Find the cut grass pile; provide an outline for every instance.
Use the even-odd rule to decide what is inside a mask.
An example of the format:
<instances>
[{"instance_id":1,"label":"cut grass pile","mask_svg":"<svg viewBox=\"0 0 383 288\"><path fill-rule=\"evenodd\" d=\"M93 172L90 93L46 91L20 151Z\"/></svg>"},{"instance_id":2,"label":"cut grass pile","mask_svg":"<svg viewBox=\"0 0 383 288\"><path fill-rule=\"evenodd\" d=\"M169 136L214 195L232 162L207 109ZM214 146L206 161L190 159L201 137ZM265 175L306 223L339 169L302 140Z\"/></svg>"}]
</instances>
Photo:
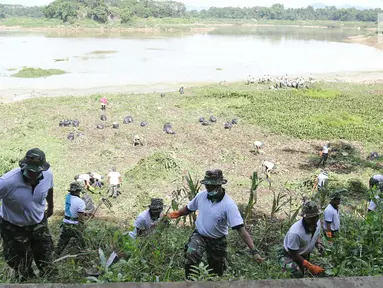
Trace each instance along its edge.
<instances>
[{"instance_id":1,"label":"cut grass pile","mask_svg":"<svg viewBox=\"0 0 383 288\"><path fill-rule=\"evenodd\" d=\"M50 69L32 68L28 68L28 67L22 69L16 73L12 75L12 77L23 78L39 78L52 76L57 75L61 75L66 73L65 71L58 69Z\"/></svg>"}]
</instances>

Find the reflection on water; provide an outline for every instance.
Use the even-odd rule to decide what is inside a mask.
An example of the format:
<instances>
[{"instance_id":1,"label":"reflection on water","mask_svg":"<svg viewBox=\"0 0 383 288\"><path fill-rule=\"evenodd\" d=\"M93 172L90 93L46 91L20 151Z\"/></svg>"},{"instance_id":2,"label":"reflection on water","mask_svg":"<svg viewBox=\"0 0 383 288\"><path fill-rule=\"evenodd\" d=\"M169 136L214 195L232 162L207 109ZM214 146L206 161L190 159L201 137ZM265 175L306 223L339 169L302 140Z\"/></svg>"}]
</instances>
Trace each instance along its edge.
<instances>
[{"instance_id":1,"label":"reflection on water","mask_svg":"<svg viewBox=\"0 0 383 288\"><path fill-rule=\"evenodd\" d=\"M366 46L341 42L345 37L358 34L355 30L278 27L221 28L205 33L165 33L121 32L103 33L94 31L84 33L63 31L34 33L16 32L0 32L0 80L2 88L34 88L38 89L85 88L108 86L162 83L211 82L244 80L250 73L256 77L266 74L274 75L319 73L349 71L381 70L383 66L383 53L379 50ZM13 72L8 69L16 68L20 69L25 66L44 68L57 68L68 72L68 74L40 79L20 79L9 77ZM66 59L66 61L55 61L55 59Z\"/></svg>"}]
</instances>

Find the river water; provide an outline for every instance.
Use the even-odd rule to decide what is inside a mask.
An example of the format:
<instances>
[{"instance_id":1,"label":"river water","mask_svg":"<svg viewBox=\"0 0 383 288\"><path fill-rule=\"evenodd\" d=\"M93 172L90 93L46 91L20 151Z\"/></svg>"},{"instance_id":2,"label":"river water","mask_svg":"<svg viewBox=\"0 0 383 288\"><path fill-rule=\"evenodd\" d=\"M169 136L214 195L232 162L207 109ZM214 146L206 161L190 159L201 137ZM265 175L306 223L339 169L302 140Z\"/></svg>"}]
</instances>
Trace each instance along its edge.
<instances>
[{"instance_id":1,"label":"river water","mask_svg":"<svg viewBox=\"0 0 383 288\"><path fill-rule=\"evenodd\" d=\"M0 32L0 90L9 89L80 89L133 85L186 84L190 82L211 82L244 80L250 74L256 77L268 74L275 76L280 75L303 75L335 72L383 70L383 51L363 45L343 42L344 38L361 33L355 30L267 27L256 28L224 28L209 32L152 34L148 33L99 33L77 34L45 32ZM55 68L65 70L68 74L37 79L23 79L9 76L25 66L43 68ZM55 59L66 59L66 61L55 61Z\"/></svg>"}]
</instances>

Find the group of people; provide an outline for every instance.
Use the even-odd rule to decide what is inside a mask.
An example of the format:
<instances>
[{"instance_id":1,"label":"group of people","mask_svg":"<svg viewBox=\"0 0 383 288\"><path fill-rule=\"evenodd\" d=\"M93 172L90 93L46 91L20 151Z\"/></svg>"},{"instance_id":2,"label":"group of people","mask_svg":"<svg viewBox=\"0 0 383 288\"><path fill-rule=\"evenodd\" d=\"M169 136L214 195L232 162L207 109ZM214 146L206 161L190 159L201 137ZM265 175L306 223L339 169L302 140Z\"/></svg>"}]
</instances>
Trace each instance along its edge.
<instances>
[{"instance_id":1,"label":"group of people","mask_svg":"<svg viewBox=\"0 0 383 288\"><path fill-rule=\"evenodd\" d=\"M90 178L96 178L101 182L102 177L93 172L80 176L69 185L68 193L65 197L65 209L59 239L55 250L46 219L53 215L53 174L44 152L37 148L28 151L23 159L19 160L19 166L0 177L1 221L1 234L3 241L3 253L7 264L15 270L15 275L22 281L35 276L32 267L33 258L42 277L56 272L52 263L54 254L60 255L73 237L80 249L85 249L85 242L82 235L85 227L86 216L90 214L86 207L86 203L80 196L82 192L92 186ZM222 275L226 269L227 243L226 237L230 228L237 231L248 248L255 262L260 263L264 261L254 244L253 238L245 228L243 219L236 204L223 186L228 183L220 169L207 170L201 183L206 187L200 192L182 209L163 215L164 203L160 198L152 199L148 209L139 214L129 235L133 239L149 234L162 219L175 219L198 211L195 227L185 247L185 259L184 264L186 280L190 278L193 265L198 265L206 252L209 267L215 274ZM340 228L339 206L341 201L341 191L336 191L331 195L329 204L324 211L322 221L320 208L313 200L303 204L302 213L303 218L292 225L285 236L279 257L281 268L297 277L302 277L307 270L316 275L325 272L323 268L310 262L310 255L316 248L323 253L322 235L332 242ZM370 179L370 187L383 187L383 175L376 175ZM117 177L121 184L121 174ZM114 168L111 173L117 173ZM109 173L108 179L113 178Z\"/></svg>"}]
</instances>

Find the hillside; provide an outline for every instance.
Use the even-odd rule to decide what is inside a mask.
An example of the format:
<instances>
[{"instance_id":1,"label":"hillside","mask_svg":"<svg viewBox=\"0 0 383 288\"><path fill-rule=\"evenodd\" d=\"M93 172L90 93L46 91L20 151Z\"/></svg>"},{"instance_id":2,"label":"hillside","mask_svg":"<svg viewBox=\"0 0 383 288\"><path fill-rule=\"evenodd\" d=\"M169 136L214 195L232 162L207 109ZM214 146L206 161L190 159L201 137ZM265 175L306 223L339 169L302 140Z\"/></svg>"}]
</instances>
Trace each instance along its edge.
<instances>
[{"instance_id":1,"label":"hillside","mask_svg":"<svg viewBox=\"0 0 383 288\"><path fill-rule=\"evenodd\" d=\"M257 191L258 198L253 215L247 223L258 247L268 259L263 265L250 265L246 249L236 234L229 233L229 254L230 268L222 279L227 280L285 278L286 274L280 271L276 253L289 226L295 219L293 213L299 209L302 196L312 194L312 186L319 169L315 164L318 159L318 152L324 143L331 142L337 150L329 160L330 189L347 188L343 211L344 229L336 245L328 250L326 259L313 254L313 260L326 265L328 275L348 276L375 275L383 272L381 260L371 259L370 233L376 229L380 220L364 225L365 206L368 195L366 186L371 175L383 172L380 161L367 161L366 156L373 151L383 152L381 119L383 103L383 84L343 84L317 83L313 90L269 90L267 85L248 86L239 84L217 85L186 89L184 96L177 93L133 95L105 95L111 104L107 108L107 122L100 121L99 96L34 99L2 105L0 136L0 145L7 148L0 152L0 174L13 168L26 150L32 147L39 147L45 152L55 175L55 215L49 222L56 242L63 213L64 198L68 186L75 175L89 171L97 171L105 176L113 165L123 174L122 194L117 200L111 199L113 205L111 212L103 206L85 231L88 250L77 262L67 258L58 262L59 274L53 281L71 283L81 282L92 273L100 273L98 282L135 281L173 281L183 281L183 246L192 231L189 224L164 223L150 236L134 244L123 234L129 230L135 218L149 203L151 197L162 197L169 210L173 199L181 206L188 201L177 199L177 192L185 183L182 178L189 171L193 178L200 179L208 168L221 168L228 180L227 191L243 210L248 201L252 172L258 172L259 177L265 178L261 164L265 160L276 162L276 169L271 178L271 188L265 180ZM111 269L102 268L98 248L103 248L107 258L113 249L126 258ZM58 127L61 119L79 119L80 128ZM252 143L256 140L265 142L265 154L254 155ZM198 121L199 117L218 117L217 123L204 127ZM2 282L9 281L11 273L4 263L0 263ZM165 122L172 123L176 135L163 134L162 128ZM141 135L145 144L141 147L132 147L132 141L135 134ZM223 123L237 117L239 121L231 130L224 130ZM342 261L352 261L355 257L368 263L370 268L363 268L363 262L355 261L344 268ZM348 251L358 250L361 244L369 254L354 255ZM122 125L122 119L130 114L135 123ZM110 128L113 121L120 122L120 129ZM67 140L68 132L75 132L75 140ZM285 196L277 202L277 207L272 208L278 194ZM145 120L150 124L143 128L138 124ZM96 129L96 124L105 124L105 129ZM383 244L380 235L374 245ZM96 194L92 195L96 203L101 196ZM199 280L216 279L206 275ZM200 267L202 275L206 268Z\"/></svg>"}]
</instances>

